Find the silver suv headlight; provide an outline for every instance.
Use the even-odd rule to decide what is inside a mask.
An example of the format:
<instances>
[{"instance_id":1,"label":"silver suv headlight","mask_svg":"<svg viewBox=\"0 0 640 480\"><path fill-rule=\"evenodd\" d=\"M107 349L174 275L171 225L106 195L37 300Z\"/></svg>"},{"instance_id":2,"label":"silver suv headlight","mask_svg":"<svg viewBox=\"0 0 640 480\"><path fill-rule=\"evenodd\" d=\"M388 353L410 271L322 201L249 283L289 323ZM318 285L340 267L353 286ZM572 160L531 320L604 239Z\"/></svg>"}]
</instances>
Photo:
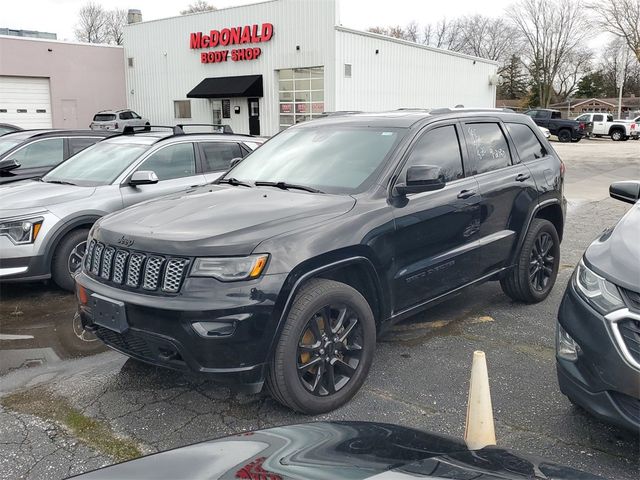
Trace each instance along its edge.
<instances>
[{"instance_id":1,"label":"silver suv headlight","mask_svg":"<svg viewBox=\"0 0 640 480\"><path fill-rule=\"evenodd\" d=\"M583 297L586 301L602 314L606 314L612 311L624 307L624 302L616 286L604 278L598 275L587 267L582 259L577 267L574 277L574 282L577 290Z\"/></svg>"},{"instance_id":2,"label":"silver suv headlight","mask_svg":"<svg viewBox=\"0 0 640 480\"><path fill-rule=\"evenodd\" d=\"M31 217L33 218L17 219L0 221L0 236L7 236L15 245L32 244L37 238L44 220L42 217Z\"/></svg>"},{"instance_id":3,"label":"silver suv headlight","mask_svg":"<svg viewBox=\"0 0 640 480\"><path fill-rule=\"evenodd\" d=\"M196 258L190 274L193 277L212 277L224 282L245 280L257 278L263 271L267 263L269 254L257 254L244 257L218 257Z\"/></svg>"}]
</instances>

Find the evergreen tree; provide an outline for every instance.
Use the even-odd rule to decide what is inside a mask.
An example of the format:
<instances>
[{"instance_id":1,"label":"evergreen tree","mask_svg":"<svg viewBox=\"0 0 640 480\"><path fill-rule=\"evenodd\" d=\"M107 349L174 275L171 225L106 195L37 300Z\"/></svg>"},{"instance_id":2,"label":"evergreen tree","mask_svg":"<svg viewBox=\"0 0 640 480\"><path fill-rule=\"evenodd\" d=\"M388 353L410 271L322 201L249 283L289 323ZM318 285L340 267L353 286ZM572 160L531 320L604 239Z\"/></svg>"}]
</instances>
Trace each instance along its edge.
<instances>
[{"instance_id":1,"label":"evergreen tree","mask_svg":"<svg viewBox=\"0 0 640 480\"><path fill-rule=\"evenodd\" d=\"M517 55L512 55L503 67L499 72L503 79L503 83L497 88L497 96L501 99L521 99L527 95L527 75L523 68L522 60Z\"/></svg>"}]
</instances>

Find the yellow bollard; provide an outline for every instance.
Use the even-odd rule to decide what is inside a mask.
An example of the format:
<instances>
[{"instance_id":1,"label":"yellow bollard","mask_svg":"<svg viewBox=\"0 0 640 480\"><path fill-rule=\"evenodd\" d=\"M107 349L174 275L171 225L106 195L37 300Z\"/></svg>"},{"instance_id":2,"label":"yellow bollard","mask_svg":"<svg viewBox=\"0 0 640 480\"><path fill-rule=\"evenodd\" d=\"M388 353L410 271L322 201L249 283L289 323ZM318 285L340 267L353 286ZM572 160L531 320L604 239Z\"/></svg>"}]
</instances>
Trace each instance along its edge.
<instances>
[{"instance_id":1,"label":"yellow bollard","mask_svg":"<svg viewBox=\"0 0 640 480\"><path fill-rule=\"evenodd\" d=\"M477 450L489 445L496 445L496 441L488 374L485 353L482 351L475 351L473 357L468 402L464 440L470 450Z\"/></svg>"}]
</instances>

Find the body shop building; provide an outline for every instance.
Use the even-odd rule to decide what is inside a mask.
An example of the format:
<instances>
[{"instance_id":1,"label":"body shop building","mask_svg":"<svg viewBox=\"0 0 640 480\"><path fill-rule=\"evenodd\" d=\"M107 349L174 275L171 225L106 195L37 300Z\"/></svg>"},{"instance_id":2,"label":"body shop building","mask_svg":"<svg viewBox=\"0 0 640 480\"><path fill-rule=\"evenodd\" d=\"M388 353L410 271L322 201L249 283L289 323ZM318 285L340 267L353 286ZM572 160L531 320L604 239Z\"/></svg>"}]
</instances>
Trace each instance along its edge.
<instances>
[{"instance_id":1,"label":"body shop building","mask_svg":"<svg viewBox=\"0 0 640 480\"><path fill-rule=\"evenodd\" d=\"M340 26L337 0L272 0L254 4L128 25L124 31L128 107L151 119L153 124L200 123L229 124L235 132L272 135L292 124L311 119L328 111L360 110L375 111L402 108L429 108L462 104L468 107L494 107L497 63Z\"/></svg>"}]
</instances>

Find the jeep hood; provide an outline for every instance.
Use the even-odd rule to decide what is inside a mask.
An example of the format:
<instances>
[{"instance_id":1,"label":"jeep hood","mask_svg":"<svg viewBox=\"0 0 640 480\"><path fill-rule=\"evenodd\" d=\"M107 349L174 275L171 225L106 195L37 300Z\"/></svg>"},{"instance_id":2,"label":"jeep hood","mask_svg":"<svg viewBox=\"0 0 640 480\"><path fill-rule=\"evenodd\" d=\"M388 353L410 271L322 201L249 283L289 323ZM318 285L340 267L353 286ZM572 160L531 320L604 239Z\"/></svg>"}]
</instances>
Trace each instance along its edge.
<instances>
[{"instance_id":1,"label":"jeep hood","mask_svg":"<svg viewBox=\"0 0 640 480\"><path fill-rule=\"evenodd\" d=\"M95 187L86 187L71 185L65 185L49 183L31 180L26 180L8 184L0 185L0 217L6 217L23 214L23 210L28 211L43 210L47 209L51 206L62 203L75 202L90 197L95 191Z\"/></svg>"},{"instance_id":2,"label":"jeep hood","mask_svg":"<svg viewBox=\"0 0 640 480\"><path fill-rule=\"evenodd\" d=\"M638 240L638 232L640 232L640 203L636 203L619 221L616 225L604 231L588 248L585 254L586 261L599 273L616 284L633 291L640 292L640 244Z\"/></svg>"},{"instance_id":3,"label":"jeep hood","mask_svg":"<svg viewBox=\"0 0 640 480\"><path fill-rule=\"evenodd\" d=\"M95 226L94 237L108 244L127 244L133 249L163 254L189 256L224 255L249 255L260 242L279 234L326 221L348 212L355 204L355 199L347 195L314 194L300 191L290 191L273 188L214 185L208 185L141 204L105 217Z\"/></svg>"}]
</instances>

